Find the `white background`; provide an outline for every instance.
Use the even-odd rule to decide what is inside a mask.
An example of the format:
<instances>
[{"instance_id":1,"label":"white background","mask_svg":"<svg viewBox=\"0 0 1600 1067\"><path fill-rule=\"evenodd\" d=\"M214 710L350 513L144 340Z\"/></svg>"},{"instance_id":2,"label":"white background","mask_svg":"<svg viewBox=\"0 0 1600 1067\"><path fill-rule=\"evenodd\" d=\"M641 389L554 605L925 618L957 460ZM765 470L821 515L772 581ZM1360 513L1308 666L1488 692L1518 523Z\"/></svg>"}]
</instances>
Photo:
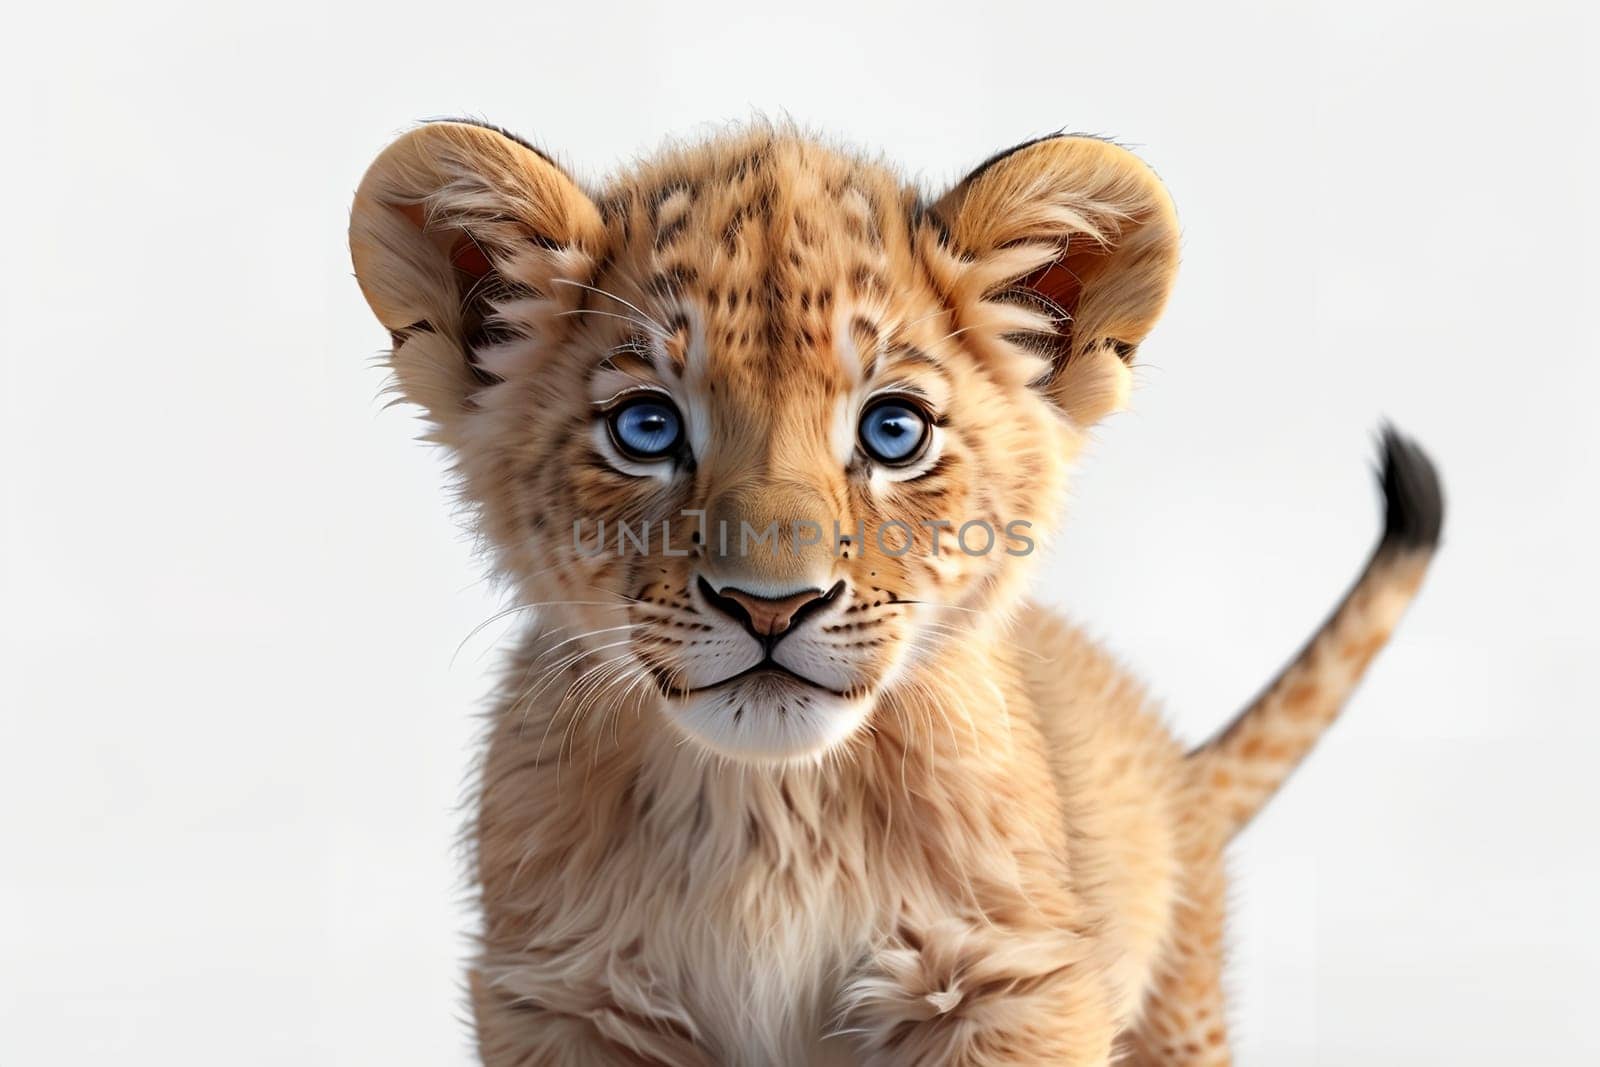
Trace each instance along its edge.
<instances>
[{"instance_id":1,"label":"white background","mask_svg":"<svg viewBox=\"0 0 1600 1067\"><path fill-rule=\"evenodd\" d=\"M931 184L945 184L995 149L1059 127L1111 135L1139 149L1171 184L1185 225L1185 264L1169 316L1145 348L1134 412L1111 421L1083 470L1065 543L1042 588L1150 680L1182 735L1197 740L1244 702L1320 619L1361 563L1379 523L1369 472L1373 428L1387 415L1430 447L1448 480L1447 544L1421 599L1326 744L1235 850L1232 1009L1239 1060L1247 1064L1597 1063L1597 857L1596 504L1596 15L1577 1L931 5L642 5L516 4L223 5L32 3L5 16L4 85L0 604L0 1064L447 1064L469 1059L458 981L471 917L454 848L466 769L503 622L456 646L498 606L448 511L440 466L407 410L383 410L374 356L385 342L352 281L343 239L350 196L366 164L390 137L421 117L472 114L528 134L591 179L661 142L756 113L782 114L888 155Z\"/></svg>"}]
</instances>

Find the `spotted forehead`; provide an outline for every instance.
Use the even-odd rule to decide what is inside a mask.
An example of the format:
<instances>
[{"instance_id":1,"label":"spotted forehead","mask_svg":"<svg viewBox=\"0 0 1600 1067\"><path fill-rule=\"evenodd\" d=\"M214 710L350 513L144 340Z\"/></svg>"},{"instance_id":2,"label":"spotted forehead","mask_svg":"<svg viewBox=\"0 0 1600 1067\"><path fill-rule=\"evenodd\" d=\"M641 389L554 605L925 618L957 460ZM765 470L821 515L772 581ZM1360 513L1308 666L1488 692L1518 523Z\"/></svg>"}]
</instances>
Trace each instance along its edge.
<instances>
[{"instance_id":1,"label":"spotted forehead","mask_svg":"<svg viewBox=\"0 0 1600 1067\"><path fill-rule=\"evenodd\" d=\"M731 383L745 376L770 384L799 373L814 382L845 386L868 371L886 343L899 273L909 268L909 214L915 198L885 169L795 138L755 136L716 152L673 155L619 181L601 201L613 244L604 284L628 286L670 330L675 358L688 360L699 345L715 377Z\"/></svg>"}]
</instances>

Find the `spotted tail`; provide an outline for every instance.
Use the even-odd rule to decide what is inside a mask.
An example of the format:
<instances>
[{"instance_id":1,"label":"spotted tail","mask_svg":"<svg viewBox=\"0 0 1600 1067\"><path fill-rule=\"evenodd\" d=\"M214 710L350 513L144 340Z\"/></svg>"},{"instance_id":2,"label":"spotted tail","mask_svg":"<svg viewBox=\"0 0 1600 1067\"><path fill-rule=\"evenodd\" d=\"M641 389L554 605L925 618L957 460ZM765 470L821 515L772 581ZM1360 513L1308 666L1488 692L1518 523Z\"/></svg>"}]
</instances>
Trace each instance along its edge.
<instances>
[{"instance_id":1,"label":"spotted tail","mask_svg":"<svg viewBox=\"0 0 1600 1067\"><path fill-rule=\"evenodd\" d=\"M1229 837L1244 827L1281 786L1336 717L1378 651L1383 647L1418 588L1439 542L1443 516L1443 497L1435 468L1420 448L1388 427L1383 432L1380 481L1385 500L1386 518L1384 533L1361 576L1331 616L1267 689L1220 733L1190 754L1190 765L1222 810Z\"/></svg>"}]
</instances>

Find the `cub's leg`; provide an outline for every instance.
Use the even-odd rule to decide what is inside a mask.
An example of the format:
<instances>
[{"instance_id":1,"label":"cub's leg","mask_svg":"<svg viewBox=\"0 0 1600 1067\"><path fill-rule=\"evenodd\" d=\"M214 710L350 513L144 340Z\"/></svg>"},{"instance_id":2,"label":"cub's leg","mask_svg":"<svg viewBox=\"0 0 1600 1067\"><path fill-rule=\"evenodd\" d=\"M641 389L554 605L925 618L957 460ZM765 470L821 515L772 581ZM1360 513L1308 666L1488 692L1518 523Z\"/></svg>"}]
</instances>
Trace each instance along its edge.
<instances>
[{"instance_id":1,"label":"cub's leg","mask_svg":"<svg viewBox=\"0 0 1600 1067\"><path fill-rule=\"evenodd\" d=\"M480 1057L486 1067L709 1067L710 1062L694 1046L688 1036L657 1020L637 1016L618 1006L573 1015L529 1005L492 988L479 971L471 974L471 991Z\"/></svg>"},{"instance_id":2,"label":"cub's leg","mask_svg":"<svg viewBox=\"0 0 1600 1067\"><path fill-rule=\"evenodd\" d=\"M1210 849L1192 859L1173 917L1167 951L1158 963L1138 1021L1128 1036L1126 1062L1141 1067L1226 1067L1230 1062L1221 979L1224 951L1225 879L1220 850Z\"/></svg>"},{"instance_id":3,"label":"cub's leg","mask_svg":"<svg viewBox=\"0 0 1600 1067\"><path fill-rule=\"evenodd\" d=\"M841 1030L854 1038L867 1063L889 1067L919 1067L936 1064L952 1067L1016 1067L1047 1064L1063 1067L1102 1067L1109 1062L1115 1029L1102 972L1092 963L1086 941L1056 929L1012 930L948 920L925 926L903 924L897 936L872 956L844 993Z\"/></svg>"}]
</instances>

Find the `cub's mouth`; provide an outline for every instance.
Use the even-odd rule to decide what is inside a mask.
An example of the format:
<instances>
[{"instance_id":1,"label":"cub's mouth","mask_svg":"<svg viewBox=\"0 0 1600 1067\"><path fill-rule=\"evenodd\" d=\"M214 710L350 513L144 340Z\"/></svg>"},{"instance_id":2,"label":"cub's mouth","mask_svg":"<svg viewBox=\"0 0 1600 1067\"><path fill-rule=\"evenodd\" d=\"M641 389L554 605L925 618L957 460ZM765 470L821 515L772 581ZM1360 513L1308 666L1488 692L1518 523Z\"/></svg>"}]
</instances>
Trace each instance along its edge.
<instances>
[{"instance_id":1,"label":"cub's mouth","mask_svg":"<svg viewBox=\"0 0 1600 1067\"><path fill-rule=\"evenodd\" d=\"M669 692L663 709L668 721L695 743L717 755L737 761L781 763L816 759L855 733L868 716L874 704L865 690L846 695L812 682L793 670L766 660L725 679L696 688Z\"/></svg>"},{"instance_id":2,"label":"cub's mouth","mask_svg":"<svg viewBox=\"0 0 1600 1067\"><path fill-rule=\"evenodd\" d=\"M823 685L777 662L769 652L761 661L718 681L691 688L672 685L667 676L667 672L659 668L652 668L651 674L661 692L668 698L681 698L723 690L744 680L756 677L767 677L785 680L804 687L842 699L848 699L852 694Z\"/></svg>"},{"instance_id":3,"label":"cub's mouth","mask_svg":"<svg viewBox=\"0 0 1600 1067\"><path fill-rule=\"evenodd\" d=\"M883 616L898 618L901 609L867 604L843 578L785 587L747 578L750 588L696 574L680 585L641 588L636 597L643 632L634 635L636 658L661 697L666 720L699 746L726 758L762 763L814 758L848 738L870 715L887 660L900 645L899 635Z\"/></svg>"}]
</instances>

